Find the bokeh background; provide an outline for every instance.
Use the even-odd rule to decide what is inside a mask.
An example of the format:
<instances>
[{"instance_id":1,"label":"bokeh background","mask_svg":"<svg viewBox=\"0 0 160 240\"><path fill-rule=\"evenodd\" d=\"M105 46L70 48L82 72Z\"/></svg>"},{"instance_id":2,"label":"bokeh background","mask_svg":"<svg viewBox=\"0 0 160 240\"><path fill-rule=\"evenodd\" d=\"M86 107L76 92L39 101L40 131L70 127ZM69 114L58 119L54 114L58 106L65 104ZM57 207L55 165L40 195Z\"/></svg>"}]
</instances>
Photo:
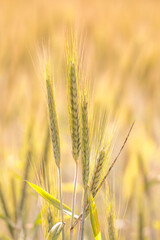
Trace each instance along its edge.
<instances>
[{"instance_id":1,"label":"bokeh background","mask_svg":"<svg viewBox=\"0 0 160 240\"><path fill-rule=\"evenodd\" d=\"M67 28L71 24L78 34L80 43L79 50L84 49L86 72L91 86L93 81L96 87L92 93L96 102L105 107L109 117L109 126L115 126L115 137L111 159L113 160L121 146L134 119L135 125L124 151L120 157L110 176L110 184L114 196L116 221L116 227L119 233L119 239L160 239L160 142L160 13L160 2L156 0L142 0L138 1L128 0L90 0L72 1L34 0L30 1L20 0L0 0L0 7L0 179L1 191L7 205L13 225L16 221L16 214L22 201L22 213L27 234L23 239L43 239L43 234L38 219L39 201L37 205L37 195L26 186L25 200L21 198L24 187L24 178L36 183L39 175L39 169L48 134L48 118L46 98L41 72L40 56L46 46L53 61L53 70L56 87L56 101L60 125L62 156L62 166L64 186L64 199L71 207L72 183L74 175L74 162L71 155L71 147L67 115L65 79L66 74L65 65L65 45L67 37ZM101 191L97 201L97 208L103 238L107 237L107 230L103 207L104 195ZM11 239L7 226L9 219L5 217L2 201L0 207L0 239ZM79 176L79 185L77 199L77 212L81 213L81 180ZM91 239L91 227L87 219L85 239ZM31 164L27 175L25 175L28 156L32 147ZM48 161L54 162L51 148L48 157Z\"/></svg>"}]
</instances>

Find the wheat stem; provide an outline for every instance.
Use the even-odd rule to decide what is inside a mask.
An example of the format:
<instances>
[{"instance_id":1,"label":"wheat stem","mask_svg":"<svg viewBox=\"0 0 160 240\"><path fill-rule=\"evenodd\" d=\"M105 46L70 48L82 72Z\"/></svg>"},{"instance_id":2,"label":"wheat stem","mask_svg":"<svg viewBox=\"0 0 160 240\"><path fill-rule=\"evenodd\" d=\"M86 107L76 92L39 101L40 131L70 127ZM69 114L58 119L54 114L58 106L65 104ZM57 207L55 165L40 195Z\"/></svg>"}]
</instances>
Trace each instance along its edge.
<instances>
[{"instance_id":1,"label":"wheat stem","mask_svg":"<svg viewBox=\"0 0 160 240\"><path fill-rule=\"evenodd\" d=\"M1 185L0 186L0 198L4 213L7 219L10 219L10 215L8 210L8 206L6 204L6 199L5 201L4 196L2 192ZM10 222L7 222L8 228L8 229L10 233L14 240L14 232L12 226L8 223Z\"/></svg>"},{"instance_id":2,"label":"wheat stem","mask_svg":"<svg viewBox=\"0 0 160 240\"><path fill-rule=\"evenodd\" d=\"M64 221L63 214L63 210L62 195L62 181L61 170L59 166L58 168L58 172L59 186L59 192L60 204L61 218L62 224ZM62 230L62 240L66 239L65 238L64 233L64 227Z\"/></svg>"},{"instance_id":3,"label":"wheat stem","mask_svg":"<svg viewBox=\"0 0 160 240\"><path fill-rule=\"evenodd\" d=\"M13 201L14 210L14 214L15 222L17 222L17 202L16 191L16 187L14 179L12 177L11 184L11 189Z\"/></svg>"},{"instance_id":4,"label":"wheat stem","mask_svg":"<svg viewBox=\"0 0 160 240\"><path fill-rule=\"evenodd\" d=\"M74 218L75 207L76 197L76 191L77 183L78 169L78 162L76 162L75 166L75 170L74 185L73 190L72 205L72 210L71 223L71 227L72 229ZM74 239L73 238L73 232L71 229L70 234L70 240Z\"/></svg>"},{"instance_id":5,"label":"wheat stem","mask_svg":"<svg viewBox=\"0 0 160 240\"><path fill-rule=\"evenodd\" d=\"M83 205L82 216L81 231L81 240L83 240L84 236L84 225L85 217L85 213L86 209L85 211L86 207L86 203L87 191L87 186L84 191L84 196Z\"/></svg>"}]
</instances>

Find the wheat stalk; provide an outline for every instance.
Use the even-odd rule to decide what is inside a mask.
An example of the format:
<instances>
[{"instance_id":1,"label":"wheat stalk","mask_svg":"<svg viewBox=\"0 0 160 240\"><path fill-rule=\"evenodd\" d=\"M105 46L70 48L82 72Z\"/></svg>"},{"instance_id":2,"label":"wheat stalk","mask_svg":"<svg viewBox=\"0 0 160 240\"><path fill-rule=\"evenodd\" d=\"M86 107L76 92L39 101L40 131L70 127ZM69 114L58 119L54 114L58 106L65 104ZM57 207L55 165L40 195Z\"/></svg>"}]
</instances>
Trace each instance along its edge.
<instances>
[{"instance_id":1,"label":"wheat stalk","mask_svg":"<svg viewBox=\"0 0 160 240\"><path fill-rule=\"evenodd\" d=\"M50 125L50 129L52 141L53 152L56 164L58 169L59 187L60 206L61 210L61 221L64 222L63 219L63 214L62 195L62 179L60 165L60 143L59 132L57 116L56 112L55 101L52 84L51 83L51 76L49 73L48 69L46 69L46 84L47 88L48 104L49 113ZM64 229L62 229L62 239L64 240Z\"/></svg>"},{"instance_id":2,"label":"wheat stalk","mask_svg":"<svg viewBox=\"0 0 160 240\"><path fill-rule=\"evenodd\" d=\"M74 46L72 49L70 48L67 49L67 73L68 93L68 101L69 119L71 136L72 144L72 154L73 158L75 161L75 168L74 183L72 201L72 210L71 223L71 227L72 227L74 219L75 206L76 198L76 188L77 184L78 168L78 159L80 151L81 146L80 143L80 131L79 110L79 101L78 80L78 76L76 62L75 58L75 54L71 53L74 51ZM70 233L70 240L72 239L73 235L72 230Z\"/></svg>"},{"instance_id":3,"label":"wheat stalk","mask_svg":"<svg viewBox=\"0 0 160 240\"><path fill-rule=\"evenodd\" d=\"M1 185L0 183L0 199L4 213L6 218L9 219L10 219L10 214L8 208L8 206L6 204L6 199L5 201L4 196L2 190ZM8 228L10 233L14 240L14 232L13 228L10 224L8 220L7 222Z\"/></svg>"},{"instance_id":4,"label":"wheat stalk","mask_svg":"<svg viewBox=\"0 0 160 240\"><path fill-rule=\"evenodd\" d=\"M81 240L83 240L84 229L85 211L86 206L87 202L87 188L89 177L89 163L90 151L89 140L89 136L88 117L88 104L85 95L82 95L81 106L81 122L82 126L81 133L81 153L82 171L82 175L84 191L83 210L82 215L82 219L81 236Z\"/></svg>"}]
</instances>

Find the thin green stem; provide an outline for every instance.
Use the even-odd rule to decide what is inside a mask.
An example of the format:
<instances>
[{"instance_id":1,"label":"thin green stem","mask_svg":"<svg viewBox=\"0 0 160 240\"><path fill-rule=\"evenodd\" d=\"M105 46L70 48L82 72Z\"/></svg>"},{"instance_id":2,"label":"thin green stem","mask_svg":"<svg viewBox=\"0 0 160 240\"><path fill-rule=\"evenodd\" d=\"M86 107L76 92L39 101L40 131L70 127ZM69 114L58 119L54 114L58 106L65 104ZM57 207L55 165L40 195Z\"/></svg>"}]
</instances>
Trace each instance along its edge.
<instances>
[{"instance_id":1,"label":"thin green stem","mask_svg":"<svg viewBox=\"0 0 160 240\"><path fill-rule=\"evenodd\" d=\"M81 232L82 222L82 218L79 223L78 238L78 240L80 240L81 236Z\"/></svg>"},{"instance_id":2,"label":"thin green stem","mask_svg":"<svg viewBox=\"0 0 160 240\"><path fill-rule=\"evenodd\" d=\"M63 224L64 222L63 214L63 210L62 195L62 183L61 170L59 166L58 168L58 173L59 177L58 175L59 181L59 194L60 202L61 220ZM66 239L65 238L64 233L64 227L62 230L62 240Z\"/></svg>"},{"instance_id":3,"label":"thin green stem","mask_svg":"<svg viewBox=\"0 0 160 240\"><path fill-rule=\"evenodd\" d=\"M78 162L76 162L75 169L74 184L73 190L72 203L72 211L71 224L71 228L72 228L74 220L75 205L76 199L76 193L77 183L78 169ZM71 230L70 233L70 240L74 239L73 238L73 230Z\"/></svg>"},{"instance_id":4,"label":"thin green stem","mask_svg":"<svg viewBox=\"0 0 160 240\"><path fill-rule=\"evenodd\" d=\"M87 192L87 188L85 188L84 191L84 195L83 206L82 217L81 230L81 240L83 240L84 236L84 228L85 214L86 200Z\"/></svg>"}]
</instances>

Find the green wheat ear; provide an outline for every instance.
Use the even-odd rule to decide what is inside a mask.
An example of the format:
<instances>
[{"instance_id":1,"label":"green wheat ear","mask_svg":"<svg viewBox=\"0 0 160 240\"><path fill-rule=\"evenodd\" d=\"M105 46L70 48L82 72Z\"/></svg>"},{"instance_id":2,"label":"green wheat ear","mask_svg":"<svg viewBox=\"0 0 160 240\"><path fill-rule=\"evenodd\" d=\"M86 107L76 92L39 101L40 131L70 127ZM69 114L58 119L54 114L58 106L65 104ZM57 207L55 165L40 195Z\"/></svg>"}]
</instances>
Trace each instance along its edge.
<instances>
[{"instance_id":1,"label":"green wheat ear","mask_svg":"<svg viewBox=\"0 0 160 240\"><path fill-rule=\"evenodd\" d=\"M105 149L102 149L99 154L96 160L95 166L92 174L91 180L89 186L90 184L90 189L93 197L95 197L97 188L99 184L100 181L103 168L105 159Z\"/></svg>"},{"instance_id":2,"label":"green wheat ear","mask_svg":"<svg viewBox=\"0 0 160 240\"><path fill-rule=\"evenodd\" d=\"M58 168L60 165L60 145L59 132L57 116L56 112L55 103L53 88L51 81L51 75L47 73L46 80L47 91L48 101L49 116L50 122L50 128L52 143L53 150L55 161Z\"/></svg>"},{"instance_id":3,"label":"green wheat ear","mask_svg":"<svg viewBox=\"0 0 160 240\"><path fill-rule=\"evenodd\" d=\"M80 150L80 132L79 113L79 106L78 91L78 87L76 69L75 64L71 61L69 65L68 87L69 92L68 96L69 100L69 113L70 127L72 143L72 154L75 161L77 161L79 156Z\"/></svg>"},{"instance_id":4,"label":"green wheat ear","mask_svg":"<svg viewBox=\"0 0 160 240\"><path fill-rule=\"evenodd\" d=\"M81 115L82 121L81 119L82 123L81 138L81 152L82 170L82 174L84 189L87 187L89 178L89 160L90 152L89 139L89 135L88 118L88 105L85 94L83 97L82 95L81 107L81 111L82 117Z\"/></svg>"}]
</instances>

